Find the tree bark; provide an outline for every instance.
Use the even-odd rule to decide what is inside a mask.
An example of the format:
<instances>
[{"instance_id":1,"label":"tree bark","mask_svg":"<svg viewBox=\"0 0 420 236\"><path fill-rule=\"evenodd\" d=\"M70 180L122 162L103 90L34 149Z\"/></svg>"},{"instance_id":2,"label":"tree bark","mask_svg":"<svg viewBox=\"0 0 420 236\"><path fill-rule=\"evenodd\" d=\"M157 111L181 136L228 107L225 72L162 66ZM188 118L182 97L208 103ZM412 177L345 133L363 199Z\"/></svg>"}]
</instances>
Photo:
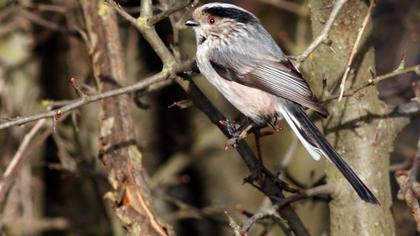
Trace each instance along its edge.
<instances>
[{"instance_id":1,"label":"tree bark","mask_svg":"<svg viewBox=\"0 0 420 236\"><path fill-rule=\"evenodd\" d=\"M113 193L107 195L113 202L115 212L124 227L130 235L169 235L168 229L161 222L151 205L150 190L147 185L145 172L142 166L142 154L137 150L128 94L117 97L106 99L102 102L99 157L108 173L109 181L114 189ZM99 92L104 92L119 87L127 82L123 60L121 42L115 14L113 9L100 0L81 0L81 4L83 9L88 35L94 74Z\"/></svg>"},{"instance_id":2,"label":"tree bark","mask_svg":"<svg viewBox=\"0 0 420 236\"><path fill-rule=\"evenodd\" d=\"M334 145L343 158L347 160L359 176L378 198L380 205L369 204L359 198L341 174L330 164L327 171L328 182L337 183L337 192L330 203L331 235L394 235L395 231L391 211L391 198L389 174L389 161L390 153L393 149L393 143L396 136L409 121L404 118L378 118L372 114L386 114L391 110L378 97L378 92L373 86L362 90L353 96L339 101L335 100L327 106L332 116L324 122L324 128L327 132L329 141ZM350 0L344 6L329 35L336 54L324 44L320 46L303 65L303 70L316 93L328 96L332 91L336 94L350 54L368 8L366 1L358 1ZM374 51L368 39L372 26L368 25L365 30L356 58L352 66L353 72L348 76L346 89L359 86L372 77L371 72L375 68ZM314 36L319 34L330 13L334 1L328 0L310 0L312 27ZM326 79L326 85L323 89L323 79Z\"/></svg>"}]
</instances>

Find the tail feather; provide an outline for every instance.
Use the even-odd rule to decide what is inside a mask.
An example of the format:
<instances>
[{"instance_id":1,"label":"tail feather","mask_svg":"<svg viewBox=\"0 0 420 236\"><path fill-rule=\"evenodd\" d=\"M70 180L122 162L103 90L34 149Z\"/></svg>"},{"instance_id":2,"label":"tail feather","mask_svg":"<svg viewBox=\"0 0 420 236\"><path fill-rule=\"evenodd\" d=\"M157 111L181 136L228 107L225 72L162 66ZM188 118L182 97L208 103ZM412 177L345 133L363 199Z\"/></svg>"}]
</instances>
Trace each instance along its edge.
<instances>
[{"instance_id":1,"label":"tail feather","mask_svg":"<svg viewBox=\"0 0 420 236\"><path fill-rule=\"evenodd\" d=\"M322 154L330 159L340 171L352 186L362 200L372 203L377 204L379 203L376 197L360 179L352 169L324 137L310 119L301 106L293 102L285 101L279 108L281 113L287 122L304 146L314 159L319 160L321 154Z\"/></svg>"}]
</instances>

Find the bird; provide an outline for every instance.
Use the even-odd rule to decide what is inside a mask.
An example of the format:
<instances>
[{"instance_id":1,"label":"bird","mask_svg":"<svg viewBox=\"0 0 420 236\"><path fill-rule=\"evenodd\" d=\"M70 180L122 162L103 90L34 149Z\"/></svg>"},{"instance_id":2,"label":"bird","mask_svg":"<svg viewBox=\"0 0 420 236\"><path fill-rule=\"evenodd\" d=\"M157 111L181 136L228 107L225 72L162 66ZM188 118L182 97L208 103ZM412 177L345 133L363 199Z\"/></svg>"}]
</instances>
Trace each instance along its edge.
<instances>
[{"instance_id":1,"label":"bird","mask_svg":"<svg viewBox=\"0 0 420 236\"><path fill-rule=\"evenodd\" d=\"M338 169L351 185L362 200L375 204L379 203L376 197L326 139L314 124L306 113L305 108L312 109L324 118L329 115L327 110L317 99L302 75L262 25L259 19L252 13L236 5L216 2L202 5L194 10L191 18L184 23L194 30L197 48L196 55L196 63L201 74L239 111L257 125L264 125L275 119L284 119L291 128L310 155L318 161L322 155L327 157Z\"/></svg>"}]
</instances>

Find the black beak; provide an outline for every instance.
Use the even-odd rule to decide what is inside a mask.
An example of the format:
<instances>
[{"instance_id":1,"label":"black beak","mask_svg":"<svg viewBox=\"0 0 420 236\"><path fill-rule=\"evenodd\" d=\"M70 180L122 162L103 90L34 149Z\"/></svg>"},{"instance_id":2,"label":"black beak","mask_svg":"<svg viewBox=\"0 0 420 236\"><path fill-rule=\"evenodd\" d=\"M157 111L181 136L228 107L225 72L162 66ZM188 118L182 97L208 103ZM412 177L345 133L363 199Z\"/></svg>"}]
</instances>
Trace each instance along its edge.
<instances>
[{"instance_id":1,"label":"black beak","mask_svg":"<svg viewBox=\"0 0 420 236\"><path fill-rule=\"evenodd\" d=\"M187 26L194 27L199 26L199 23L195 21L191 18L185 22L186 27Z\"/></svg>"}]
</instances>

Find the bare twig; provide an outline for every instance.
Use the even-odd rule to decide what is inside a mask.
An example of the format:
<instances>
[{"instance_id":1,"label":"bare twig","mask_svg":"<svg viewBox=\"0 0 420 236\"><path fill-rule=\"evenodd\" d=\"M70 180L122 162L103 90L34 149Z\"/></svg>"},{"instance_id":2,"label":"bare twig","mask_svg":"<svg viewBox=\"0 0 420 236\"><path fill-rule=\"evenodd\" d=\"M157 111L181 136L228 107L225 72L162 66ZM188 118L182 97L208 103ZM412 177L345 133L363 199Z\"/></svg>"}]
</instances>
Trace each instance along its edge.
<instances>
[{"instance_id":1,"label":"bare twig","mask_svg":"<svg viewBox=\"0 0 420 236\"><path fill-rule=\"evenodd\" d=\"M392 164L389 168L390 172L394 172L407 169L412 166L413 161L414 157L410 158L411 157L406 157L403 162L399 163Z\"/></svg>"},{"instance_id":2,"label":"bare twig","mask_svg":"<svg viewBox=\"0 0 420 236\"><path fill-rule=\"evenodd\" d=\"M240 226L230 214L228 211L223 212L228 219L229 225L230 227L233 231L235 236L244 236L244 234L242 234L241 228Z\"/></svg>"},{"instance_id":3,"label":"bare twig","mask_svg":"<svg viewBox=\"0 0 420 236\"><path fill-rule=\"evenodd\" d=\"M370 0L370 4L365 17L362 24L361 28L359 28L359 32L356 38L355 44L354 45L347 63L347 66L343 76L341 80L340 89L340 94L338 100L340 102L343 97L345 88L345 84L349 73L351 68L351 66L356 55L364 32L365 32L366 27L368 24L370 17L371 19L371 14L373 9L376 4L376 0Z\"/></svg>"},{"instance_id":4,"label":"bare twig","mask_svg":"<svg viewBox=\"0 0 420 236\"><path fill-rule=\"evenodd\" d=\"M398 185L399 183L400 188L399 193L399 197L401 200L405 200L406 203L408 207L409 207L417 225L417 231L420 232L420 206L414 190L413 187L413 182L415 182L415 180L411 179L407 171L399 171L395 174Z\"/></svg>"},{"instance_id":5,"label":"bare twig","mask_svg":"<svg viewBox=\"0 0 420 236\"><path fill-rule=\"evenodd\" d=\"M129 15L128 13L112 0L107 1L120 15L134 26L143 36L148 42L162 61L165 70L172 67L175 63L175 58L160 38L156 31L154 26L150 20L153 16L152 8L151 4L151 0L145 0L141 2L140 13L140 17L137 19ZM170 9L166 10L170 12Z\"/></svg>"},{"instance_id":6,"label":"bare twig","mask_svg":"<svg viewBox=\"0 0 420 236\"><path fill-rule=\"evenodd\" d=\"M301 193L295 194L288 197L279 202L276 206L277 208L281 208L291 203L304 199L315 196L324 195L331 195L333 198L336 193L336 188L334 184L333 183L329 183L327 184L318 186L308 189L307 189Z\"/></svg>"},{"instance_id":7,"label":"bare twig","mask_svg":"<svg viewBox=\"0 0 420 236\"><path fill-rule=\"evenodd\" d=\"M256 213L245 222L242 226L240 232L243 234L249 232L254 224L258 221L265 218L271 218L275 220L282 221L283 219L277 214L277 210L291 203L304 199L316 196L323 195L334 195L335 191L334 184L326 184L320 186L314 187L306 190L301 193L292 195L281 200L277 203L271 207L267 209L263 209Z\"/></svg>"},{"instance_id":8,"label":"bare twig","mask_svg":"<svg viewBox=\"0 0 420 236\"><path fill-rule=\"evenodd\" d=\"M168 17L174 13L184 9L189 6L192 5L195 0L188 0L184 2L182 2L180 3L171 7L167 10L160 13L154 16L149 19L149 24L154 25L160 21Z\"/></svg>"},{"instance_id":9,"label":"bare twig","mask_svg":"<svg viewBox=\"0 0 420 236\"><path fill-rule=\"evenodd\" d=\"M358 92L359 91L365 88L376 85L378 82L398 76L409 73L414 73L418 75L420 75L420 64L402 69L398 68L398 69L392 72L370 79L356 88L347 91L341 96L344 97L348 97L352 96ZM340 94L336 94L325 98L323 102L328 102L332 100L336 99L340 97Z\"/></svg>"},{"instance_id":10,"label":"bare twig","mask_svg":"<svg viewBox=\"0 0 420 236\"><path fill-rule=\"evenodd\" d=\"M252 228L252 226L260 220L267 218L272 218L278 221L282 222L283 220L279 214L277 213L275 208L273 207L270 208L265 210L259 211L261 212L256 213L251 217L244 223L243 223L241 228L240 229L241 234L243 235L247 235L248 233Z\"/></svg>"},{"instance_id":11,"label":"bare twig","mask_svg":"<svg viewBox=\"0 0 420 236\"><path fill-rule=\"evenodd\" d=\"M2 179L0 183L0 209L3 209L4 203L6 199L7 194L18 172L17 171L22 164L25 159L25 153L30 143L37 133L44 125L47 120L43 119L38 121L35 125L25 136L23 140L8 166L3 174Z\"/></svg>"},{"instance_id":12,"label":"bare twig","mask_svg":"<svg viewBox=\"0 0 420 236\"><path fill-rule=\"evenodd\" d=\"M32 151L37 150L54 131L54 127L52 126L37 136L37 139L33 140L32 144L30 146L26 147L26 150L30 150ZM19 172L23 165L19 163L16 165L14 165L12 172L14 176L16 176L18 172ZM69 114L70 113L68 113L61 116L59 120L55 121L55 117L54 119L53 117L54 123L59 123L65 120ZM4 204L6 199L3 199L0 197L0 212L3 210ZM8 189L5 189L6 193L5 195L6 197L9 190L10 190L14 183L13 179L8 187L5 185ZM24 161L24 156L22 156L22 160L18 160L20 161ZM13 162L9 163L10 168L11 166ZM6 181L5 180L4 176L2 181ZM2 182L0 182L0 187L2 184ZM37 121L40 122L44 120L42 120ZM4 195L0 194L0 196Z\"/></svg>"},{"instance_id":13,"label":"bare twig","mask_svg":"<svg viewBox=\"0 0 420 236\"><path fill-rule=\"evenodd\" d=\"M89 96L82 97L78 99L72 100L69 104L57 109L50 111L30 116L24 117L19 117L6 122L0 124L0 130L8 128L13 126L25 124L31 122L42 119L47 118L55 117L59 113L63 114L93 102L99 101L104 99L129 93L139 90L147 88L151 85L165 80L177 73L187 70L191 68L192 61L189 61L174 65L171 70L163 71L159 73L152 76L146 78L132 85L127 86L105 92Z\"/></svg>"},{"instance_id":14,"label":"bare twig","mask_svg":"<svg viewBox=\"0 0 420 236\"><path fill-rule=\"evenodd\" d=\"M295 57L295 59L298 65L309 57L310 54L322 43L323 43L327 42L329 33L331 29L333 24L337 18L339 13L343 6L347 1L348 0L336 0L336 1L329 17L320 35L315 38L314 40L301 55Z\"/></svg>"}]
</instances>

